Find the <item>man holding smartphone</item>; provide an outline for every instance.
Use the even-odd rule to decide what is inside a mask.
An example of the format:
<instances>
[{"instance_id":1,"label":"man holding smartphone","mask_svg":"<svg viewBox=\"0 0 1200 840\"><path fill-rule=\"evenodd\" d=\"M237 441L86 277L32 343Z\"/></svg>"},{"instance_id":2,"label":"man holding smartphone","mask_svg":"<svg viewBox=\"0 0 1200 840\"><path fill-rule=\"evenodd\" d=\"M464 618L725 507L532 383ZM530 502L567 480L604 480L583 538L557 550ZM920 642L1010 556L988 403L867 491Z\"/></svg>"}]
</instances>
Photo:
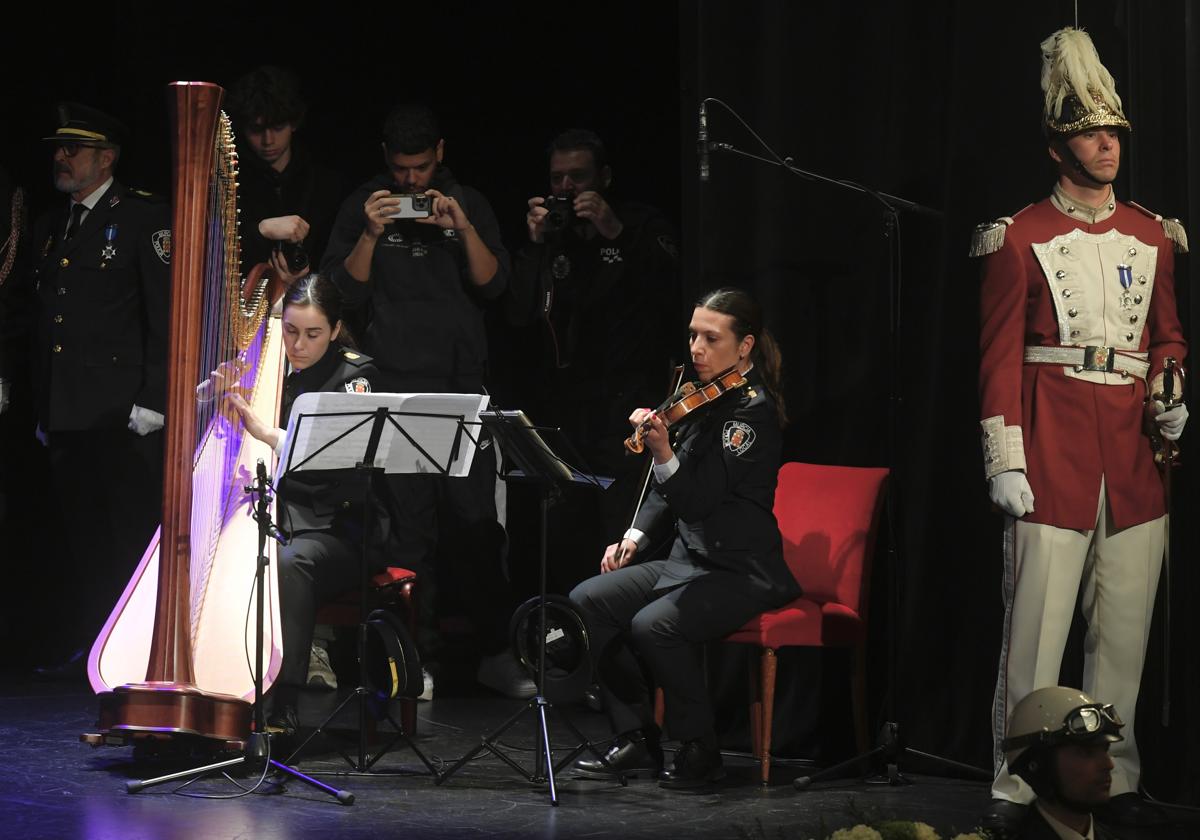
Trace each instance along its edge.
<instances>
[{"instance_id":1,"label":"man holding smartphone","mask_svg":"<svg viewBox=\"0 0 1200 840\"><path fill-rule=\"evenodd\" d=\"M483 393L487 354L484 308L508 286L509 262L491 206L479 191L460 184L442 162L445 145L435 114L423 104L405 104L394 109L384 122L382 150L386 171L360 186L341 205L321 268L344 291L348 308L366 311L365 348L383 373L383 390L398 392ZM468 479L451 480L431 475L394 477L388 484L395 498L398 536L405 547L404 563L422 575L424 658L437 658L429 647L435 584L454 582L450 592L474 624L478 650L483 654L478 681L512 697L532 697L535 687L504 647L512 604L499 560L505 535L497 520L494 496L494 451L483 439Z\"/></svg>"}]
</instances>

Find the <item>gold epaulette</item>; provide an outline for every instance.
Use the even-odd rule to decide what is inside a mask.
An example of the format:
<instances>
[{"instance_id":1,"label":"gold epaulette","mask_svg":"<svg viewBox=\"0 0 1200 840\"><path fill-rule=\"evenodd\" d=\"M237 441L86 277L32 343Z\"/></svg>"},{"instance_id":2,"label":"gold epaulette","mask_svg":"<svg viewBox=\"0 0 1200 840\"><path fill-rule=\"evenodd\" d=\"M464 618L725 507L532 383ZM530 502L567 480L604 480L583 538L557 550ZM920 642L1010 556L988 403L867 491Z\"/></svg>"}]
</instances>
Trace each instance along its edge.
<instances>
[{"instance_id":1,"label":"gold epaulette","mask_svg":"<svg viewBox=\"0 0 1200 840\"><path fill-rule=\"evenodd\" d=\"M1166 218L1132 201L1126 203L1145 215L1161 224L1165 236L1174 243L1174 249L1176 253L1188 253L1188 243L1186 231L1181 221L1176 218Z\"/></svg>"},{"instance_id":2,"label":"gold epaulette","mask_svg":"<svg viewBox=\"0 0 1200 840\"><path fill-rule=\"evenodd\" d=\"M969 257L977 257L986 255L996 252L1003 246L1007 228L1015 220L1011 217L1002 217L994 221L982 223L976 226L973 232L969 252Z\"/></svg>"}]
</instances>

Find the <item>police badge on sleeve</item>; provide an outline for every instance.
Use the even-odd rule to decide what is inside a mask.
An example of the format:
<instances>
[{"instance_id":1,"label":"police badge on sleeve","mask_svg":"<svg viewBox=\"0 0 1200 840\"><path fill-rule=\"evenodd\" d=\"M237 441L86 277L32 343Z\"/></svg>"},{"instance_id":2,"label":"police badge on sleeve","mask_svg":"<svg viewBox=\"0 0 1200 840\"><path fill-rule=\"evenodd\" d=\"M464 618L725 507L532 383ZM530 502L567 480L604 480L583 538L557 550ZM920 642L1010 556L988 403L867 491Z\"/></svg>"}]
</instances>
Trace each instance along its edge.
<instances>
[{"instance_id":1,"label":"police badge on sleeve","mask_svg":"<svg viewBox=\"0 0 1200 840\"><path fill-rule=\"evenodd\" d=\"M369 380L363 377L357 377L346 382L345 387L346 392L351 393L371 393L371 386Z\"/></svg>"},{"instance_id":2,"label":"police badge on sleeve","mask_svg":"<svg viewBox=\"0 0 1200 840\"><path fill-rule=\"evenodd\" d=\"M153 232L151 239L155 253L164 264L169 264L171 255L171 231L168 229Z\"/></svg>"},{"instance_id":3,"label":"police badge on sleeve","mask_svg":"<svg viewBox=\"0 0 1200 840\"><path fill-rule=\"evenodd\" d=\"M750 449L755 439L755 433L752 427L742 421L730 420L725 423L722 436L723 446L735 456L740 456Z\"/></svg>"}]
</instances>

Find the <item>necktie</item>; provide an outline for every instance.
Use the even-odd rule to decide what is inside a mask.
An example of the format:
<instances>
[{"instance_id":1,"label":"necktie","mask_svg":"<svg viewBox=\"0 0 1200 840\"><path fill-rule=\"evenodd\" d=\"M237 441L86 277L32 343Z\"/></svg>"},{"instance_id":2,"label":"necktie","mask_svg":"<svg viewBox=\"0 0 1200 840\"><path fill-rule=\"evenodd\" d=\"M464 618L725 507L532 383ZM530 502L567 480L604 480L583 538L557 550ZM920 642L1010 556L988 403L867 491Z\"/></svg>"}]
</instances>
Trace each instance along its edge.
<instances>
[{"instance_id":1,"label":"necktie","mask_svg":"<svg viewBox=\"0 0 1200 840\"><path fill-rule=\"evenodd\" d=\"M81 203L77 203L72 207L71 218L65 237L65 241L69 241L78 231L82 221L83 214L87 211L87 207Z\"/></svg>"}]
</instances>

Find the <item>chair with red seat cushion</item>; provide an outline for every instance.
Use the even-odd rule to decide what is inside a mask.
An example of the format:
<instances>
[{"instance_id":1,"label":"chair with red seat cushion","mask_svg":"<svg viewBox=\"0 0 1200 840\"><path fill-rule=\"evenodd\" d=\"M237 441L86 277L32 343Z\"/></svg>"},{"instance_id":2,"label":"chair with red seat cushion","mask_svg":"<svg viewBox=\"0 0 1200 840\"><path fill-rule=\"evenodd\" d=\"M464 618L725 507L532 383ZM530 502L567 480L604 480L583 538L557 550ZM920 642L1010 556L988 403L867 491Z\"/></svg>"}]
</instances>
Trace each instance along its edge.
<instances>
[{"instance_id":1,"label":"chair with red seat cushion","mask_svg":"<svg viewBox=\"0 0 1200 840\"><path fill-rule=\"evenodd\" d=\"M784 558L803 591L802 597L783 607L763 613L726 638L730 642L757 645L761 653L751 666L751 720L753 752L760 762L762 784L768 783L777 649L788 646L849 647L853 655L851 683L856 735L860 750L866 749L865 668L866 615L871 560L883 503L888 469L829 466L791 462L781 465L774 509L783 539Z\"/></svg>"},{"instance_id":2,"label":"chair with red seat cushion","mask_svg":"<svg viewBox=\"0 0 1200 840\"><path fill-rule=\"evenodd\" d=\"M316 623L334 626L357 626L362 620L362 615L368 615L376 609L401 609L412 639L417 639L416 573L402 567L388 567L372 577L368 589L368 602L366 610L362 610L360 589L356 587L321 606L317 612ZM409 736L416 735L416 700L403 697L400 701L401 725Z\"/></svg>"}]
</instances>

